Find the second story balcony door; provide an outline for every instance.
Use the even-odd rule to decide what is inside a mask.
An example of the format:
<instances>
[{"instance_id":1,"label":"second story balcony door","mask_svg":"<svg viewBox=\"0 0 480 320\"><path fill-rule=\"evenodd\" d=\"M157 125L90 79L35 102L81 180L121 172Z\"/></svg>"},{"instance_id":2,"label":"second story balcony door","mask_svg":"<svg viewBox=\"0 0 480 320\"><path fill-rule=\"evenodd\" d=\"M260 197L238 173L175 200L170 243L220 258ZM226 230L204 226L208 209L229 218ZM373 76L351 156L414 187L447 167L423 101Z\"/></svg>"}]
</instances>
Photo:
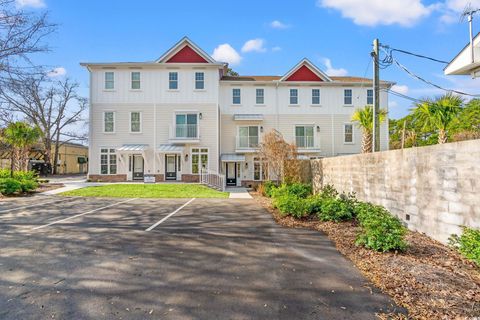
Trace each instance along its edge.
<instances>
[{"instance_id":1,"label":"second story balcony door","mask_svg":"<svg viewBox=\"0 0 480 320\"><path fill-rule=\"evenodd\" d=\"M175 131L175 138L180 139L194 139L198 138L198 123L197 114L176 114Z\"/></svg>"}]
</instances>

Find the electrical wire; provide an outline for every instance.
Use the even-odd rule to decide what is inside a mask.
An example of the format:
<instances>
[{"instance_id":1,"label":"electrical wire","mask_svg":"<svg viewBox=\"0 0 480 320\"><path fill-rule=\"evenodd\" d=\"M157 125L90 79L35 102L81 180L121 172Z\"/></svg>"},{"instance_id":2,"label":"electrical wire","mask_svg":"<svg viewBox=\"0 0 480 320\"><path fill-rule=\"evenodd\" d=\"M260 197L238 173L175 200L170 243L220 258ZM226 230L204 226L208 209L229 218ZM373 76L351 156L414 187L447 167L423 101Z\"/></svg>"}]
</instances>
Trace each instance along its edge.
<instances>
[{"instance_id":1,"label":"electrical wire","mask_svg":"<svg viewBox=\"0 0 480 320\"><path fill-rule=\"evenodd\" d=\"M401 98L409 100L413 102L418 103L422 102L422 100L411 97L393 90L389 89L381 89L381 90L393 95L394 95Z\"/></svg>"},{"instance_id":2,"label":"electrical wire","mask_svg":"<svg viewBox=\"0 0 480 320\"><path fill-rule=\"evenodd\" d=\"M380 45L380 47L384 48L391 51L394 51L410 55L415 56L421 58L427 59L432 61L445 64L449 64L449 62L437 59L423 55L411 52L404 50L393 48L387 45Z\"/></svg>"}]
</instances>

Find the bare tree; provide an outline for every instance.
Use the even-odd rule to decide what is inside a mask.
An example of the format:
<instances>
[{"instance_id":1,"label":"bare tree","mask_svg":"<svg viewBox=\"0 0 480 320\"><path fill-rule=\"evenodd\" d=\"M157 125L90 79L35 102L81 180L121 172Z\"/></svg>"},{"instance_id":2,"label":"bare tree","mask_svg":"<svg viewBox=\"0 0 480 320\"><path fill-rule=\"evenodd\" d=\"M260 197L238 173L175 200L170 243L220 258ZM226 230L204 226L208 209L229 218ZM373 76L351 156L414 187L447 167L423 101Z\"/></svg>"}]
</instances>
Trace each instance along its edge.
<instances>
[{"instance_id":1,"label":"bare tree","mask_svg":"<svg viewBox=\"0 0 480 320\"><path fill-rule=\"evenodd\" d=\"M21 75L36 73L38 72L37 67L33 65L30 59L31 54L48 51L48 46L43 41L44 38L55 30L56 26L48 22L46 13L39 14L29 13L17 9L14 0L0 0L0 85L10 81L10 78L15 78Z\"/></svg>"},{"instance_id":2,"label":"bare tree","mask_svg":"<svg viewBox=\"0 0 480 320\"><path fill-rule=\"evenodd\" d=\"M79 84L71 81L67 78L57 81L53 81L46 75L30 77L31 76L10 81L6 90L3 91L1 96L5 104L5 108L8 112L21 114L27 120L31 123L40 128L42 132L41 137L44 149L43 155L45 163L52 165L54 174L57 173L57 165L59 147L63 143L74 140L83 140L85 136L72 131L72 126L84 120L83 115L88 107L87 99L78 95L77 91ZM54 147L54 153L52 158L52 147Z\"/></svg>"},{"instance_id":3,"label":"bare tree","mask_svg":"<svg viewBox=\"0 0 480 320\"><path fill-rule=\"evenodd\" d=\"M281 133L275 130L271 130L263 136L262 141L259 146L259 151L260 159L262 159L264 166L268 168L268 174L270 179L276 180L282 182L298 182L300 174L300 164L298 158L298 154L296 146L294 144L290 144L285 141Z\"/></svg>"}]
</instances>

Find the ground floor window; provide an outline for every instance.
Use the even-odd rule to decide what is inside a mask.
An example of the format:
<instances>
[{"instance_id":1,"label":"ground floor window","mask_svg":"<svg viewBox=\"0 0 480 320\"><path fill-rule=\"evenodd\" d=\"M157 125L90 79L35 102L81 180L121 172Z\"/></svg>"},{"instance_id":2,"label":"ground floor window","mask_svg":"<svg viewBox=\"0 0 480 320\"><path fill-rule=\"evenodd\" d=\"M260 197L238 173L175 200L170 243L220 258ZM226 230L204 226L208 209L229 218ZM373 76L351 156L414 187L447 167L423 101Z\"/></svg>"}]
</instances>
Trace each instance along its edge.
<instances>
[{"instance_id":1,"label":"ground floor window","mask_svg":"<svg viewBox=\"0 0 480 320\"><path fill-rule=\"evenodd\" d=\"M115 153L115 149L102 148L101 151L100 163L101 165L101 174L116 174L117 172L117 158Z\"/></svg>"},{"instance_id":2,"label":"ground floor window","mask_svg":"<svg viewBox=\"0 0 480 320\"><path fill-rule=\"evenodd\" d=\"M208 148L192 148L192 174L196 174L200 173L200 168L207 169L208 167Z\"/></svg>"},{"instance_id":3,"label":"ground floor window","mask_svg":"<svg viewBox=\"0 0 480 320\"><path fill-rule=\"evenodd\" d=\"M253 177L255 181L267 180L267 172L266 167L264 161L261 161L261 159L257 157L255 157L254 160L254 173Z\"/></svg>"}]
</instances>

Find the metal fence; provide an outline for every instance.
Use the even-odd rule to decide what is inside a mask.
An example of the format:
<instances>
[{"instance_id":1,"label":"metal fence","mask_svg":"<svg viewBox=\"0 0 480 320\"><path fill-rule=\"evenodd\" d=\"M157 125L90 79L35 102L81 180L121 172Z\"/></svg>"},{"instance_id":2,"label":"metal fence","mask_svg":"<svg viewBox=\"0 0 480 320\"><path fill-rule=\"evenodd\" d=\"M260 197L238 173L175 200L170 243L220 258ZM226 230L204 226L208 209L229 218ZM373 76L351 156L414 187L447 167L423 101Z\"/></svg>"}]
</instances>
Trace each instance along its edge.
<instances>
[{"instance_id":1,"label":"metal fence","mask_svg":"<svg viewBox=\"0 0 480 320\"><path fill-rule=\"evenodd\" d=\"M225 176L217 173L217 172L208 169L202 168L201 170L200 179L200 183L219 190L224 191L225 189Z\"/></svg>"}]
</instances>

